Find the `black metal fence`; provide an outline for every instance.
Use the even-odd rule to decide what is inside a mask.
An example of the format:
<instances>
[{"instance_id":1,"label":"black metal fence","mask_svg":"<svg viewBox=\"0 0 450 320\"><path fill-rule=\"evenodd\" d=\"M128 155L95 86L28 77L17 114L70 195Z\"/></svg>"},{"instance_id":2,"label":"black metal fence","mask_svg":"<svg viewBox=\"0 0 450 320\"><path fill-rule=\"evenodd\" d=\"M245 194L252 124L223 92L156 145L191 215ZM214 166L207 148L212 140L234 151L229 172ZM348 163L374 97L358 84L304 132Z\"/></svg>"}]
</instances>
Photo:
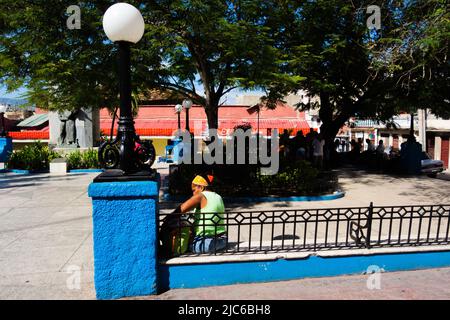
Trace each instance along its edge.
<instances>
[{"instance_id":1,"label":"black metal fence","mask_svg":"<svg viewBox=\"0 0 450 320\"><path fill-rule=\"evenodd\" d=\"M359 207L319 209L273 210L249 211L232 211L221 214L214 213L206 214L171 214L171 219L183 220L183 224L176 224L179 231L189 229L191 234L189 246L177 237L173 245L178 246L184 243L184 249L177 248L175 255L187 256L200 254L221 255L232 254L330 250L335 250L405 246L440 245L449 244L450 210L450 205L422 205L377 207L371 203L368 207ZM195 236L206 232L206 238L210 240L200 249L192 245L205 238ZM160 215L160 225L164 220L167 215ZM214 235L218 237L220 241L216 242Z\"/></svg>"}]
</instances>

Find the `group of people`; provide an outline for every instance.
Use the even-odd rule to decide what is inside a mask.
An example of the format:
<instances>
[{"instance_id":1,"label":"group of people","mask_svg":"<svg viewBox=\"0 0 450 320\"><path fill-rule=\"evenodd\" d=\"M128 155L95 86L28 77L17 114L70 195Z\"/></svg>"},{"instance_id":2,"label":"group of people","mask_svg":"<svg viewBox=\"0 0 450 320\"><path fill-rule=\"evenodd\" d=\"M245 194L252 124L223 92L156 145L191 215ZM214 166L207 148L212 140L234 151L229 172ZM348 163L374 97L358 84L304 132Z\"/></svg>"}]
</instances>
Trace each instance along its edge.
<instances>
[{"instance_id":1,"label":"group of people","mask_svg":"<svg viewBox=\"0 0 450 320\"><path fill-rule=\"evenodd\" d=\"M347 141L336 139L333 146L327 147L324 137L319 133L310 128L310 132L305 136L302 131L298 131L295 136L291 138L288 130L284 130L280 137L280 156L292 160L306 160L311 162L317 169L323 169L333 159L333 155L338 160L337 152L348 152L350 162L355 163L361 161L365 162L374 160L376 163L376 167L381 168L384 160L391 158L395 156L393 148L385 145L382 139L376 145L369 139L364 140L367 146L364 150L364 142L362 138L352 139L349 144Z\"/></svg>"},{"instance_id":2,"label":"group of people","mask_svg":"<svg viewBox=\"0 0 450 320\"><path fill-rule=\"evenodd\" d=\"M406 142L402 143L399 151L389 146L386 147L383 140L379 140L378 144L376 147L369 138L364 141L367 145L366 150L363 151L363 141L360 137L356 142L353 138L350 143L351 144L350 159L353 163L364 163L379 170L384 169L387 160L397 161L400 168L398 169L405 171L410 174L416 174L420 173L421 162L420 162L422 150L421 144L417 142L414 136L409 136Z\"/></svg>"},{"instance_id":3,"label":"group of people","mask_svg":"<svg viewBox=\"0 0 450 320\"><path fill-rule=\"evenodd\" d=\"M324 160L328 159L328 153L325 148L325 140L322 135L312 129L305 136L301 130L297 131L296 135L292 139L290 136L288 130L285 129L283 133L280 137L280 152L282 157L292 160L306 160L311 162L317 169L322 169L324 165Z\"/></svg>"},{"instance_id":4,"label":"group of people","mask_svg":"<svg viewBox=\"0 0 450 320\"><path fill-rule=\"evenodd\" d=\"M416 146L417 142L413 141L414 139L410 138L408 143L403 144L399 154L394 148L385 145L381 138L376 145L369 139L365 139L366 147L364 149L364 142L362 138L352 139L349 144L346 140L334 139L334 145L327 145L323 135L311 129L305 136L300 129L293 138L290 136L289 131L285 129L280 136L280 157L289 160L306 160L311 162L317 169L326 169L331 163L341 161L342 157L338 157L338 153L346 153L351 163L364 163L381 170L386 160L398 158L403 153L410 149L411 145ZM409 170L417 172L417 168Z\"/></svg>"},{"instance_id":5,"label":"group of people","mask_svg":"<svg viewBox=\"0 0 450 320\"><path fill-rule=\"evenodd\" d=\"M384 144L383 140L379 140L378 144L375 148L375 146L370 139L366 139L365 141L367 145L367 150L363 151L363 139L359 137L357 141L353 139L350 141L351 149L350 154L352 159L355 160L359 158L362 155L364 159L373 155L382 159L386 158L390 152L391 148L386 148Z\"/></svg>"}]
</instances>

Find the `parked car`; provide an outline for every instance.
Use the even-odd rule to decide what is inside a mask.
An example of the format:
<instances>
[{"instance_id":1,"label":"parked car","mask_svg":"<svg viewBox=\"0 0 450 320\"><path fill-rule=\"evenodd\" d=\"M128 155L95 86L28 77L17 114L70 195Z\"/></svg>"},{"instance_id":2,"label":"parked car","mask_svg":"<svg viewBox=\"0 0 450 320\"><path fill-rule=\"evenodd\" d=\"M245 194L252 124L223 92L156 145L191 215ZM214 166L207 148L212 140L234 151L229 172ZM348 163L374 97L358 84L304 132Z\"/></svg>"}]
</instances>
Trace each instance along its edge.
<instances>
[{"instance_id":1,"label":"parked car","mask_svg":"<svg viewBox=\"0 0 450 320\"><path fill-rule=\"evenodd\" d=\"M444 171L444 165L443 161L431 159L431 158L426 152L422 152L421 167L421 173L426 174L431 177L436 177L438 173Z\"/></svg>"}]
</instances>

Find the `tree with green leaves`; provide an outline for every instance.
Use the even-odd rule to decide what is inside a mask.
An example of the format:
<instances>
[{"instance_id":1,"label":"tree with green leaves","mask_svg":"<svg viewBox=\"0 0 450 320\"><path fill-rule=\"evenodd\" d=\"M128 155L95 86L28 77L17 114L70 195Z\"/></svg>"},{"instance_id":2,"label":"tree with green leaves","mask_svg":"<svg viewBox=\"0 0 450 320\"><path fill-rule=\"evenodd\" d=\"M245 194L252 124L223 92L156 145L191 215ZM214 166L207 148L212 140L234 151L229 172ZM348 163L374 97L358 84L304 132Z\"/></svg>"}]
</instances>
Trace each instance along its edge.
<instances>
[{"instance_id":1,"label":"tree with green leaves","mask_svg":"<svg viewBox=\"0 0 450 320\"><path fill-rule=\"evenodd\" d=\"M210 128L218 128L218 110L224 95L236 88L248 89L277 82L281 76L284 82L296 81L297 76L290 78L276 71L279 58L265 27L260 23L263 18L257 1L221 1L217 0L201 1L180 1L155 0L142 3L130 0L142 13L146 22L146 31L142 40L132 47L132 69L133 84L137 94L156 88L170 90L184 95L205 108ZM80 2L81 16L81 29L69 30L65 24L68 17L66 10L72 2L63 0L56 5L48 1L13 1L4 0L0 9L0 22L2 33L0 44L0 81L12 90L24 85L29 88L29 99L39 106L54 109L77 108L87 106L101 107L117 105L116 46L107 39L102 29L102 15L114 1Z\"/></svg>"},{"instance_id":2,"label":"tree with green leaves","mask_svg":"<svg viewBox=\"0 0 450 320\"><path fill-rule=\"evenodd\" d=\"M418 109L430 108L435 115L450 119L450 94L448 89L450 60L448 56L450 45L450 12L447 0L429 0L427 1L410 1L400 7L401 13L398 19L402 22L397 28L393 29L377 43L374 49L374 56L378 62L376 70L388 69L395 80L395 87L398 91L397 104L401 110L412 112Z\"/></svg>"},{"instance_id":3,"label":"tree with green leaves","mask_svg":"<svg viewBox=\"0 0 450 320\"><path fill-rule=\"evenodd\" d=\"M59 110L64 109L75 109L83 107L95 107L114 106L117 102L117 92L118 80L116 74L116 66L115 47L107 42L102 27L102 14L114 1L81 2L81 29L68 29L66 22L70 15L66 10L74 1L60 1L56 4L50 1L9 1L5 0L1 2L0 13L0 82L6 85L9 90L13 90L23 86L28 88L28 98L30 102L44 108Z\"/></svg>"},{"instance_id":4,"label":"tree with green leaves","mask_svg":"<svg viewBox=\"0 0 450 320\"><path fill-rule=\"evenodd\" d=\"M448 11L445 6L445 1L428 1L428 6L421 5L422 1L367 1L317 0L315 1L273 1L278 4L277 10L268 16L266 24L272 31L274 40L279 48L289 57L289 62L282 65L283 71L289 75L297 74L306 77L298 85L293 87L281 83L266 97L270 100L277 99L290 91L305 90L309 96L319 98L316 104L301 104L297 107L304 109L319 108L319 116L322 122L321 131L330 146L340 128L352 117L371 118L381 120L387 120L400 111L412 111L418 108L429 108L436 112L448 110L449 93L446 88L448 81ZM377 5L381 9L380 22L380 29L368 29L367 19L371 18L367 11L369 5ZM426 66L430 67L426 77L418 71L428 70Z\"/></svg>"},{"instance_id":5,"label":"tree with green leaves","mask_svg":"<svg viewBox=\"0 0 450 320\"><path fill-rule=\"evenodd\" d=\"M274 46L268 29L262 22L265 18L260 1L247 0L231 1L212 0L206 1L199 0L181 1L156 0L147 2L144 14L149 27L144 40L146 49L155 48L142 53L144 55L157 49L161 51L162 63L158 69L147 73L148 77L141 82L146 85L169 89L183 94L204 107L208 120L209 128L218 128L218 109L225 95L236 88L247 89L267 86L281 81L296 84L300 78L296 75L290 77L278 71L283 58ZM145 62L140 66L145 69Z\"/></svg>"},{"instance_id":6,"label":"tree with green leaves","mask_svg":"<svg viewBox=\"0 0 450 320\"><path fill-rule=\"evenodd\" d=\"M218 128L218 110L225 94L238 87L243 89L262 88L268 91L267 100L269 108L287 93L303 89L311 96L320 97L317 105L300 105L304 109L318 107L324 133L328 140L333 139L341 126L352 116L388 119L401 110L411 111L418 107L429 107L439 115L448 115L448 64L449 14L444 0L415 1L372 1L316 0L312 1L276 0L180 1L155 0L145 2L129 1L141 10L147 23L144 38L137 44L132 46L133 85L138 94L155 88L171 90L183 95L204 106L210 128ZM28 87L30 101L40 106L53 109L71 109L89 106L111 108L117 104L116 46L107 39L102 28L102 17L107 8L115 2L106 0L81 2L81 29L70 30L66 24L69 14L65 10L73 3L65 0L56 4L48 1L2 0L0 10L0 82L12 90L24 85ZM365 11L369 5L378 5L381 9L381 30L370 30L367 25L369 14Z\"/></svg>"}]
</instances>

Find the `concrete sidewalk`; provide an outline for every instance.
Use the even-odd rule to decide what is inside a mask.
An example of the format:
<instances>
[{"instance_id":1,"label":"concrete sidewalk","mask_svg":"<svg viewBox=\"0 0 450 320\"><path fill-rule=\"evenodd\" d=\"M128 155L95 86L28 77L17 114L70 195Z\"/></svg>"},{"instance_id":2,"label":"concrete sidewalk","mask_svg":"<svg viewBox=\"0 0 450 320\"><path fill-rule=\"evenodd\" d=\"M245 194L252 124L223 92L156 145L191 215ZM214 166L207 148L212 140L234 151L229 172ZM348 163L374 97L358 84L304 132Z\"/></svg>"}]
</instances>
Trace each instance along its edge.
<instances>
[{"instance_id":1,"label":"concrete sidewalk","mask_svg":"<svg viewBox=\"0 0 450 320\"><path fill-rule=\"evenodd\" d=\"M364 171L338 170L340 189L346 193L343 198L328 201L278 202L246 203L230 202L225 203L227 210L242 210L283 209L329 208L352 207L369 206L370 202L373 202L375 206L381 206L427 204L450 204L450 172L440 173L437 178L432 178L425 176L416 176L410 177L368 173ZM161 203L161 211L169 213L175 208L178 203L172 202Z\"/></svg>"},{"instance_id":2,"label":"concrete sidewalk","mask_svg":"<svg viewBox=\"0 0 450 320\"><path fill-rule=\"evenodd\" d=\"M450 268L413 271L379 273L379 290L373 275L363 275L320 278L312 278L296 280L265 283L242 284L216 287L210 287L191 289L176 289L168 291L157 296L138 297L132 299L159 300L371 300L375 299L388 300L431 300L450 299Z\"/></svg>"},{"instance_id":3,"label":"concrete sidewalk","mask_svg":"<svg viewBox=\"0 0 450 320\"><path fill-rule=\"evenodd\" d=\"M92 212L91 200L87 195L87 187L97 174L73 174L58 176L43 174L25 176L13 174L0 174L0 271L0 299L96 299L93 283ZM340 183L346 194L344 198L331 201L307 202L283 202L247 204L227 204L227 209L302 208L316 208L358 206L367 206L371 200L377 205L424 204L450 204L449 175L440 175L437 180L425 176L409 178L397 178L389 176L345 171L340 174ZM175 207L173 203L161 203L162 210L171 211ZM162 174L168 170L161 167ZM221 288L212 290L222 292Z\"/></svg>"},{"instance_id":4,"label":"concrete sidewalk","mask_svg":"<svg viewBox=\"0 0 450 320\"><path fill-rule=\"evenodd\" d=\"M97 174L71 174L66 176L34 175L25 176L9 174L0 176L0 271L0 299L96 299L93 283L92 212L90 200L87 196L87 186Z\"/></svg>"}]
</instances>

